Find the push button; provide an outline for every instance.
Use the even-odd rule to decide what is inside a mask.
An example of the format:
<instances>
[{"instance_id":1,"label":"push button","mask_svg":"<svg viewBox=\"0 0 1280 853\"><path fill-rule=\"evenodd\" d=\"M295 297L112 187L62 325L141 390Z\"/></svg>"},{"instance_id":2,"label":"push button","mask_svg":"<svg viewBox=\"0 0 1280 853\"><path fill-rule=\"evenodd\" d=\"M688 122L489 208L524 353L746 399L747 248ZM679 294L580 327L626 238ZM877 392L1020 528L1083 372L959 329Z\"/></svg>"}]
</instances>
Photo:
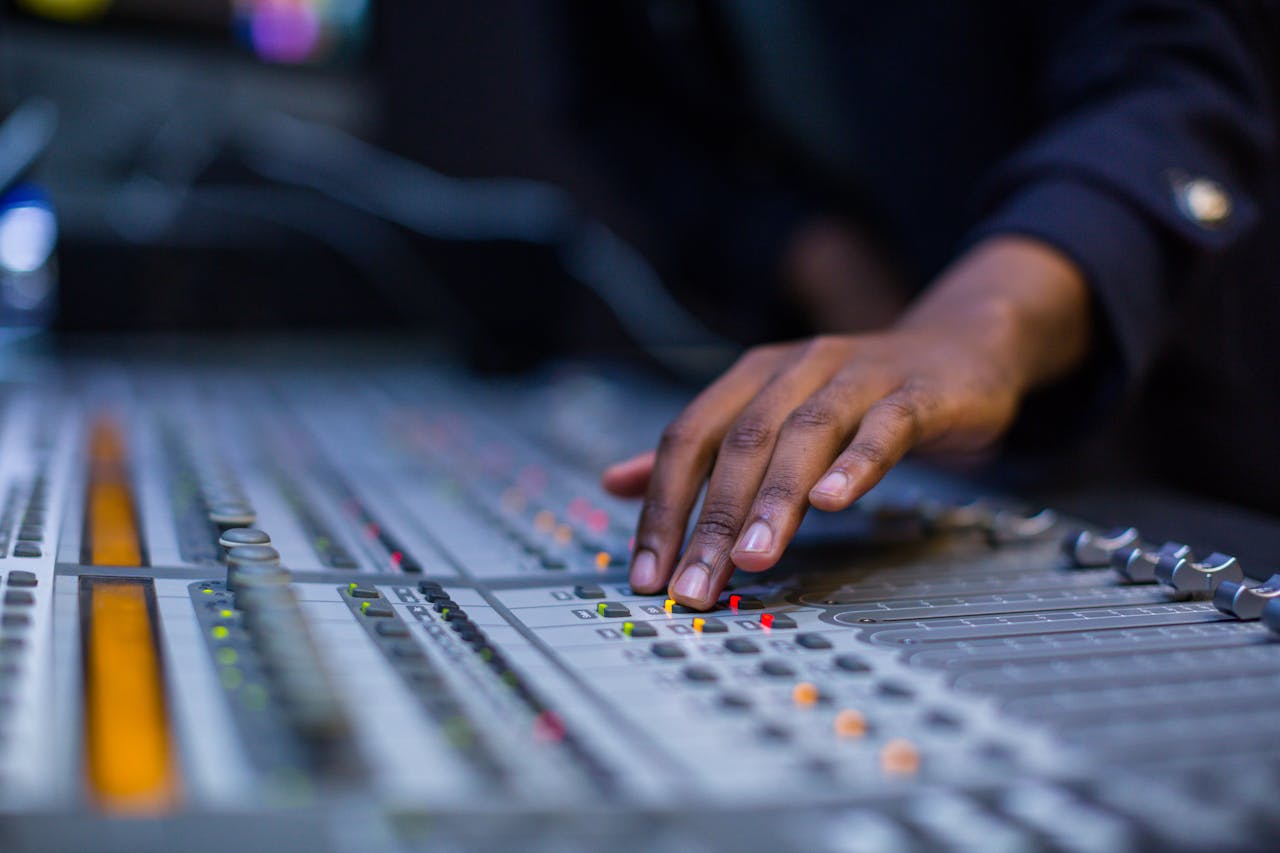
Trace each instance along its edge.
<instances>
[{"instance_id":1,"label":"push button","mask_svg":"<svg viewBox=\"0 0 1280 853\"><path fill-rule=\"evenodd\" d=\"M759 646L749 639L744 637L736 637L725 640L724 647L730 652L736 654L756 654L760 652Z\"/></svg>"},{"instance_id":2,"label":"push button","mask_svg":"<svg viewBox=\"0 0 1280 853\"><path fill-rule=\"evenodd\" d=\"M692 625L694 631L703 634L709 634L726 633L728 629L727 625L718 619L706 617L694 618Z\"/></svg>"},{"instance_id":3,"label":"push button","mask_svg":"<svg viewBox=\"0 0 1280 853\"><path fill-rule=\"evenodd\" d=\"M581 599L602 599L606 596L603 589L596 585L578 585L574 587L574 594Z\"/></svg>"},{"instance_id":4,"label":"push button","mask_svg":"<svg viewBox=\"0 0 1280 853\"><path fill-rule=\"evenodd\" d=\"M653 626L646 622L633 622L629 621L623 624L622 632L626 636L636 638L643 638L656 636L657 632Z\"/></svg>"},{"instance_id":5,"label":"push button","mask_svg":"<svg viewBox=\"0 0 1280 853\"><path fill-rule=\"evenodd\" d=\"M38 558L42 556L42 549L38 544L20 541L15 545L13 553L15 557L32 558Z\"/></svg>"},{"instance_id":6,"label":"push button","mask_svg":"<svg viewBox=\"0 0 1280 853\"><path fill-rule=\"evenodd\" d=\"M718 676L715 671L705 666L697 665L689 665L683 670L683 674L686 679L693 682L702 683L708 683L718 681Z\"/></svg>"},{"instance_id":7,"label":"push button","mask_svg":"<svg viewBox=\"0 0 1280 853\"><path fill-rule=\"evenodd\" d=\"M832 648L832 644L823 636L819 634L809 633L803 633L795 635L795 642L799 645L807 649L818 650L828 649Z\"/></svg>"},{"instance_id":8,"label":"push button","mask_svg":"<svg viewBox=\"0 0 1280 853\"><path fill-rule=\"evenodd\" d=\"M761 663L759 668L762 674L774 677L790 677L794 675L794 671L792 667L783 661L775 660L766 660Z\"/></svg>"},{"instance_id":9,"label":"push button","mask_svg":"<svg viewBox=\"0 0 1280 853\"><path fill-rule=\"evenodd\" d=\"M391 638L400 638L409 637L410 631L406 625L398 621L387 621L385 622L380 622L376 625L375 630L378 635Z\"/></svg>"},{"instance_id":10,"label":"push button","mask_svg":"<svg viewBox=\"0 0 1280 853\"><path fill-rule=\"evenodd\" d=\"M657 657L665 659L680 659L686 656L685 652L679 645L669 642L658 642L651 645L651 653Z\"/></svg>"},{"instance_id":11,"label":"push button","mask_svg":"<svg viewBox=\"0 0 1280 853\"><path fill-rule=\"evenodd\" d=\"M24 590L19 590L11 589L6 591L3 599L6 606L31 606L34 602L34 597L31 592Z\"/></svg>"},{"instance_id":12,"label":"push button","mask_svg":"<svg viewBox=\"0 0 1280 853\"><path fill-rule=\"evenodd\" d=\"M784 614L763 614L760 618L760 624L765 628L779 630L792 629L796 629L796 622L791 616Z\"/></svg>"},{"instance_id":13,"label":"push button","mask_svg":"<svg viewBox=\"0 0 1280 853\"><path fill-rule=\"evenodd\" d=\"M853 654L843 654L835 656L834 661L835 665L840 669L846 672L858 674L866 673L871 671L871 667L865 660L858 656Z\"/></svg>"},{"instance_id":14,"label":"push button","mask_svg":"<svg viewBox=\"0 0 1280 853\"><path fill-rule=\"evenodd\" d=\"M37 586L38 582L36 575L32 572L24 570L16 570L9 573L8 580L9 587L33 587Z\"/></svg>"},{"instance_id":15,"label":"push button","mask_svg":"<svg viewBox=\"0 0 1280 853\"><path fill-rule=\"evenodd\" d=\"M600 602L596 608L598 614L603 617L608 618L617 618L630 616L631 612L628 607L618 602Z\"/></svg>"}]
</instances>

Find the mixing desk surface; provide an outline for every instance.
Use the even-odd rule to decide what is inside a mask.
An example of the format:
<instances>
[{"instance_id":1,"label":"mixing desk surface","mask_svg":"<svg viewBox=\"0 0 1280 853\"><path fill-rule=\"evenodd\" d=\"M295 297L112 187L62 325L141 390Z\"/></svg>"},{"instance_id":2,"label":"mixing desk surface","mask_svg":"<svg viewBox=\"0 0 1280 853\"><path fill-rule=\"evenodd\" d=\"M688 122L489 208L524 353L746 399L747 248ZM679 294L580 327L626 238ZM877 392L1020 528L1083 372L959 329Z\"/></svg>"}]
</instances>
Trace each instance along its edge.
<instances>
[{"instance_id":1,"label":"mixing desk surface","mask_svg":"<svg viewBox=\"0 0 1280 853\"><path fill-rule=\"evenodd\" d=\"M1280 832L1280 577L1225 555L1091 526L910 468L897 471L851 512L809 518L797 549L775 573L740 576L711 613L695 613L627 587L626 567L637 506L605 497L596 484L602 465L650 445L681 396L642 381L562 367L535 381L483 382L443 369L384 366L240 368L97 362L37 370L0 391L0 849L179 849L630 848L818 850L1268 848Z\"/></svg>"}]
</instances>

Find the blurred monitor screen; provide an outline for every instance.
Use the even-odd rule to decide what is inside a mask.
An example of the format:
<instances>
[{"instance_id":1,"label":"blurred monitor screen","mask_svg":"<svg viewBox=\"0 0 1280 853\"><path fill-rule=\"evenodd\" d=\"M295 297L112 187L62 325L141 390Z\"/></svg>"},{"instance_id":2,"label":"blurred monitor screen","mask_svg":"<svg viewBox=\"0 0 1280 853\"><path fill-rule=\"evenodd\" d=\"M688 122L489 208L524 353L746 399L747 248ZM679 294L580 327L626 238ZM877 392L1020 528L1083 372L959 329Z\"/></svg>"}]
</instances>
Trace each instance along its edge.
<instances>
[{"instance_id":1,"label":"blurred monitor screen","mask_svg":"<svg viewBox=\"0 0 1280 853\"><path fill-rule=\"evenodd\" d=\"M275 64L308 65L349 64L363 57L370 36L373 0L6 0L1 0L16 16L48 20L79 27L144 28L152 32L160 30L229 38L262 61Z\"/></svg>"}]
</instances>

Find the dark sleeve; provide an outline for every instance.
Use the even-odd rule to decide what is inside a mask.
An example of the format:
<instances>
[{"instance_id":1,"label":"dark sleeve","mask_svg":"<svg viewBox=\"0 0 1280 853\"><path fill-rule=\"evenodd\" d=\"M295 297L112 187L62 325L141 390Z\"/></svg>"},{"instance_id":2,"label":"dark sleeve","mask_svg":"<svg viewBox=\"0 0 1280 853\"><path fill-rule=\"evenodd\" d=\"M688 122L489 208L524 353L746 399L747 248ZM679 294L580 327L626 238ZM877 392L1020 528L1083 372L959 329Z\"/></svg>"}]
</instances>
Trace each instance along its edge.
<instances>
[{"instance_id":1,"label":"dark sleeve","mask_svg":"<svg viewBox=\"0 0 1280 853\"><path fill-rule=\"evenodd\" d=\"M1132 0L1099 4L1073 20L1040 20L1043 30L1052 30L1037 86L1044 119L1039 132L1000 165L986 189L983 217L967 242L1002 233L1022 234L1043 240L1069 255L1087 276L1103 322L1104 342L1130 381L1143 373L1168 330L1177 298L1192 279L1256 227L1276 133L1270 109L1261 4L1183 0Z\"/></svg>"}]
</instances>

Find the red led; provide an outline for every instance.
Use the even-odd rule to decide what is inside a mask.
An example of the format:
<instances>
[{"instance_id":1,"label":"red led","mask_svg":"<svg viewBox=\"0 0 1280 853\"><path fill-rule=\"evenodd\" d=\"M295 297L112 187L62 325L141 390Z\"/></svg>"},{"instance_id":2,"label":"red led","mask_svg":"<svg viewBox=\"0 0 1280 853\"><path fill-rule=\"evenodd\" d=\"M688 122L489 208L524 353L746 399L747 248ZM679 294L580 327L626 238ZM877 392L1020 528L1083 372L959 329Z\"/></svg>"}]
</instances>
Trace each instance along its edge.
<instances>
[{"instance_id":1,"label":"red led","mask_svg":"<svg viewBox=\"0 0 1280 853\"><path fill-rule=\"evenodd\" d=\"M763 614L760 618L761 625L766 628L771 628L774 621L774 614Z\"/></svg>"},{"instance_id":2,"label":"red led","mask_svg":"<svg viewBox=\"0 0 1280 853\"><path fill-rule=\"evenodd\" d=\"M591 511L590 503L584 497L575 497L569 502L568 509L568 516L575 521L582 521Z\"/></svg>"},{"instance_id":3,"label":"red led","mask_svg":"<svg viewBox=\"0 0 1280 853\"><path fill-rule=\"evenodd\" d=\"M603 533L608 529L609 523L609 515L607 511L602 509L591 509L586 516L586 522L589 529L596 533Z\"/></svg>"},{"instance_id":4,"label":"red led","mask_svg":"<svg viewBox=\"0 0 1280 853\"><path fill-rule=\"evenodd\" d=\"M399 551L393 551L390 555L390 560L393 566L399 566L403 559L403 554Z\"/></svg>"},{"instance_id":5,"label":"red led","mask_svg":"<svg viewBox=\"0 0 1280 853\"><path fill-rule=\"evenodd\" d=\"M535 739L545 742L558 742L564 739L566 732L564 723L554 711L546 710L541 713L535 718L533 726Z\"/></svg>"},{"instance_id":6,"label":"red led","mask_svg":"<svg viewBox=\"0 0 1280 853\"><path fill-rule=\"evenodd\" d=\"M366 536L371 539L376 539L379 535L379 528L377 524L372 522L366 523L365 530Z\"/></svg>"},{"instance_id":7,"label":"red led","mask_svg":"<svg viewBox=\"0 0 1280 853\"><path fill-rule=\"evenodd\" d=\"M737 613L741 599L741 595L734 594L729 597L728 601L730 609Z\"/></svg>"}]
</instances>

